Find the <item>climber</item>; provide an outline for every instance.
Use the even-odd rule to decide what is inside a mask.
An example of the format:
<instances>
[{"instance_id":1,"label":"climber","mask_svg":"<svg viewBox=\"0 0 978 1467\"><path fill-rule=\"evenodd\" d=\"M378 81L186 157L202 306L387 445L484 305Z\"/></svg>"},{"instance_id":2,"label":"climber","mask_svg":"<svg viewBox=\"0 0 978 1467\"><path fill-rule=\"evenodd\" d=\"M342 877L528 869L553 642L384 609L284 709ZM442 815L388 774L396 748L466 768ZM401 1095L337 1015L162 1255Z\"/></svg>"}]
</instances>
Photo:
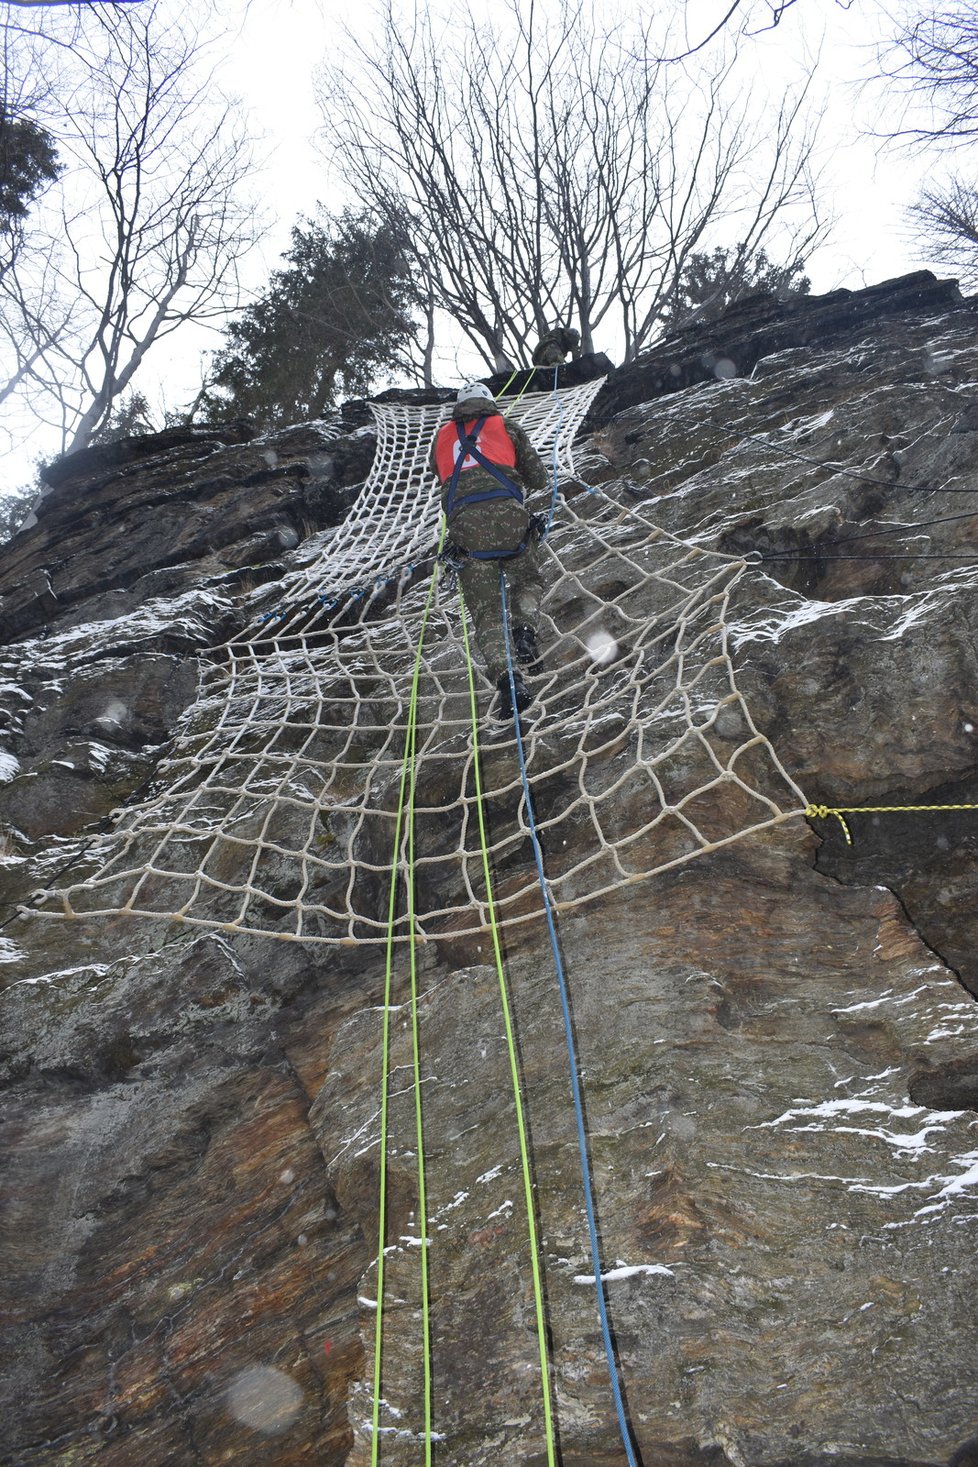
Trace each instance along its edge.
<instances>
[{"instance_id":1,"label":"climber","mask_svg":"<svg viewBox=\"0 0 978 1467\"><path fill-rule=\"evenodd\" d=\"M579 332L575 329L558 325L542 335L532 355L533 366L560 366L569 352L574 361L581 356L581 340Z\"/></svg>"},{"instance_id":2,"label":"climber","mask_svg":"<svg viewBox=\"0 0 978 1467\"><path fill-rule=\"evenodd\" d=\"M548 489L548 473L521 426L499 414L492 394L484 384L475 382L460 389L451 419L438 430L432 447L431 462L444 491L442 501L447 523L447 557L457 568L462 591L473 618L476 639L500 696L500 716L511 719L513 712L502 613L500 570L506 575L512 609L512 641L518 661L530 669L537 661L535 622L544 584L537 546L546 528L545 514L530 515L524 503L525 493L542 493ZM514 675L517 710L524 711L533 698L518 670Z\"/></svg>"}]
</instances>

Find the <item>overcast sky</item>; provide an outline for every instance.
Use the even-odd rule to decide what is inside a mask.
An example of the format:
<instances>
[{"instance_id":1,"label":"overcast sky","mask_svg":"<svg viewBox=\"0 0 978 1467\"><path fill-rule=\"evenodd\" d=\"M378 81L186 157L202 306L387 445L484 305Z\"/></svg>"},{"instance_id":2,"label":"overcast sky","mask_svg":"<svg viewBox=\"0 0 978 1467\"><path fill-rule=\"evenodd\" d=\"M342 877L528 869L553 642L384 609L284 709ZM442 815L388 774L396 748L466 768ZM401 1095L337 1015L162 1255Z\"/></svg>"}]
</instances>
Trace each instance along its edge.
<instances>
[{"instance_id":1,"label":"overcast sky","mask_svg":"<svg viewBox=\"0 0 978 1467\"><path fill-rule=\"evenodd\" d=\"M828 205L836 220L832 239L809 258L807 271L817 294L842 286L858 288L928 264L908 237L903 212L929 165L926 156L894 152L871 137L888 105L878 89L859 84L872 74L876 38L889 29L879 0L852 0L848 7L835 0L796 0L776 27L740 42L756 78L757 109L764 110L764 93L801 80L819 57L816 88L827 109L822 148ZM227 90L239 96L252 115L266 162L258 190L273 227L252 260L246 278L251 289L259 291L288 241L290 227L300 215L313 213L318 201L337 209L351 202L329 175L313 137L324 122L315 102L314 71L324 58L336 55L344 40L333 0L251 0L235 30L229 35L220 79ZM218 334L191 329L151 353L136 382L157 410L191 400L199 386L201 350L218 344ZM692 39L700 39L729 7L729 0L689 0L685 14ZM0 494L29 479L31 460L42 449L35 438L29 454L12 454L0 475ZM374 28L368 3L345 16L366 45ZM768 0L752 0L760 17ZM888 111L895 117L898 104L891 98Z\"/></svg>"},{"instance_id":2,"label":"overcast sky","mask_svg":"<svg viewBox=\"0 0 978 1467\"><path fill-rule=\"evenodd\" d=\"M837 220L831 241L810 257L807 269L815 293L875 283L928 264L908 238L903 211L927 169L927 159L900 154L871 136L881 123L881 89L865 87L865 77L872 75L877 39L888 28L885 8L875 0L796 0L775 29L761 30L741 42L745 58L752 60L760 106L762 94L803 80L818 60L816 91L827 107L822 146L828 208ZM315 102L314 73L317 64L343 47L342 24L350 24L366 45L373 26L369 4L353 7L341 21L331 0L252 0L228 58L226 84L246 101L267 141L269 162L261 195L277 221L254 265L259 287L288 243L289 228L299 215L312 213L318 201L337 209L350 201L327 169L313 138L324 122ZM729 8L729 0L689 0L685 10L690 37L700 40ZM768 0L753 0L762 17ZM188 378L188 396L197 382Z\"/></svg>"},{"instance_id":3,"label":"overcast sky","mask_svg":"<svg viewBox=\"0 0 978 1467\"><path fill-rule=\"evenodd\" d=\"M852 0L847 8L836 0L797 0L775 29L760 30L741 44L746 58L753 56L759 88L800 80L818 58L816 90L824 94L828 109L823 144L831 204L838 221L833 241L811 258L809 269L815 291L873 283L921 264L904 234L902 206L914 193L913 181L927 170L927 159L897 153L867 135L880 124L880 90L860 85L872 73L876 40L886 29L886 9L875 0ZM312 210L317 200L343 202L310 138L322 122L314 99L313 70L319 59L342 46L341 22L323 13L329 0L252 0L227 66L228 84L244 98L275 148L264 192L281 223L265 247L271 261L288 237L288 226L300 212ZM729 7L729 0L688 0L686 8L691 36L703 36ZM368 6L353 11L352 23L366 40L372 30Z\"/></svg>"}]
</instances>

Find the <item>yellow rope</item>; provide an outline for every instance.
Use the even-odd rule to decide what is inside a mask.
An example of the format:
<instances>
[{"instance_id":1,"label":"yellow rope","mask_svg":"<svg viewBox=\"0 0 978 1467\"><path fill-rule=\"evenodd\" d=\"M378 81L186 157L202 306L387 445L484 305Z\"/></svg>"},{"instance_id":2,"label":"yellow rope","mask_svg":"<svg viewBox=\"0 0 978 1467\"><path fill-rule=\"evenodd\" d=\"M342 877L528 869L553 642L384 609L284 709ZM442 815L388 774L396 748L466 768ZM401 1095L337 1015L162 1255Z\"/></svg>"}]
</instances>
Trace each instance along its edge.
<instances>
[{"instance_id":1,"label":"yellow rope","mask_svg":"<svg viewBox=\"0 0 978 1467\"><path fill-rule=\"evenodd\" d=\"M371 1449L371 1467L378 1467L380 1443L380 1418L385 1289L385 1257L387 1214L387 1164L391 1052L390 1020L393 992L395 914L403 828L406 812L408 835L406 883L408 904L413 1062L418 1175L424 1387L424 1443L426 1467L431 1463L432 1421L430 1322L430 1297L428 1273L428 1236L422 1120L418 1020L414 886L414 833L417 769L417 713L423 645L437 582L437 562L424 605L414 662L397 808L389 890L383 1014L380 1126L377 1293L375 1321ZM446 533L443 525L438 548L440 554Z\"/></svg>"},{"instance_id":2,"label":"yellow rope","mask_svg":"<svg viewBox=\"0 0 978 1467\"><path fill-rule=\"evenodd\" d=\"M515 407L526 393L533 382L535 378L537 369L535 368L526 369L528 373L527 379L523 387L511 404L507 404L510 408Z\"/></svg>"},{"instance_id":3,"label":"yellow rope","mask_svg":"<svg viewBox=\"0 0 978 1467\"><path fill-rule=\"evenodd\" d=\"M804 813L807 818L821 818L836 817L839 821L848 846L853 844L849 827L844 817L848 814L877 813L903 813L978 810L978 803L961 803L960 804L864 806L858 807L833 807L811 804L807 806Z\"/></svg>"},{"instance_id":4,"label":"yellow rope","mask_svg":"<svg viewBox=\"0 0 978 1467\"><path fill-rule=\"evenodd\" d=\"M487 908L507 1045L515 1110L527 1221L539 1361L540 1365L547 1463L549 1467L556 1467L556 1437L553 1416L541 1263L534 1204L534 1190L524 1103L521 1087L514 1029L493 892L480 765L481 759L478 736L478 716L473 668L464 599L460 590L461 625L467 672L473 748L473 765L478 823Z\"/></svg>"}]
</instances>

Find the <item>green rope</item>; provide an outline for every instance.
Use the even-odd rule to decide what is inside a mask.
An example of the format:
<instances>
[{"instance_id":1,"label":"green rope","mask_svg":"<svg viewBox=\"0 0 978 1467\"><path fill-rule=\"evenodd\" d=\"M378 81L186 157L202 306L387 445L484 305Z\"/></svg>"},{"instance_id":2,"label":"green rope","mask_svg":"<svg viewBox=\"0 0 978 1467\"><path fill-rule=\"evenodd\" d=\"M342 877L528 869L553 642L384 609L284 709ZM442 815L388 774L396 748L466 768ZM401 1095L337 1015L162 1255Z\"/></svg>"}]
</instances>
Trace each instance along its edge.
<instances>
[{"instance_id":1,"label":"green rope","mask_svg":"<svg viewBox=\"0 0 978 1467\"><path fill-rule=\"evenodd\" d=\"M548 1467L556 1467L556 1454L539 1247L536 1225L531 1168L517 1054L492 887L481 778L476 695L464 600L460 591L462 630L468 680L473 746L473 760L478 822L487 906L507 1044L515 1107L529 1239L536 1324L543 1394L543 1405Z\"/></svg>"},{"instance_id":2,"label":"green rope","mask_svg":"<svg viewBox=\"0 0 978 1467\"><path fill-rule=\"evenodd\" d=\"M528 370L527 380L522 389L514 399L512 403L507 405L510 408L515 407L526 393L535 377L537 369L534 367L526 370Z\"/></svg>"},{"instance_id":3,"label":"green rope","mask_svg":"<svg viewBox=\"0 0 978 1467\"><path fill-rule=\"evenodd\" d=\"M417 771L416 704L421 642L424 634L423 626L415 670L415 685L412 690L411 769L408 809L408 870L407 889L413 1079L416 1135L422 1315L424 1454L425 1467L431 1467L432 1445L432 1402L429 1267L428 1251L429 1247L422 1106L419 1022L418 1006L416 914L415 897L415 822Z\"/></svg>"},{"instance_id":4,"label":"green rope","mask_svg":"<svg viewBox=\"0 0 978 1467\"><path fill-rule=\"evenodd\" d=\"M418 697L423 646L437 578L437 570L433 573L423 614L414 663L396 817L389 895L383 1009L379 1184L378 1262L374 1354L371 1467L377 1467L379 1456L379 1421L381 1388L387 1206L387 1167L390 1061L390 1018L392 1005L394 934L399 863L405 808L408 804L409 842L407 873L415 1082L415 1105L418 1140L419 1206L422 1243L422 1311L424 1343L426 1467L430 1467L431 1439L430 1305L428 1286L427 1231L423 1150L421 1142L421 1109L417 1022L414 889L414 818L416 783L416 738ZM444 527L438 546L440 552L444 538Z\"/></svg>"},{"instance_id":5,"label":"green rope","mask_svg":"<svg viewBox=\"0 0 978 1467\"><path fill-rule=\"evenodd\" d=\"M500 391L497 395L497 400L501 399L509 389L514 380L517 376L521 369L517 366L513 371L511 375Z\"/></svg>"}]
</instances>

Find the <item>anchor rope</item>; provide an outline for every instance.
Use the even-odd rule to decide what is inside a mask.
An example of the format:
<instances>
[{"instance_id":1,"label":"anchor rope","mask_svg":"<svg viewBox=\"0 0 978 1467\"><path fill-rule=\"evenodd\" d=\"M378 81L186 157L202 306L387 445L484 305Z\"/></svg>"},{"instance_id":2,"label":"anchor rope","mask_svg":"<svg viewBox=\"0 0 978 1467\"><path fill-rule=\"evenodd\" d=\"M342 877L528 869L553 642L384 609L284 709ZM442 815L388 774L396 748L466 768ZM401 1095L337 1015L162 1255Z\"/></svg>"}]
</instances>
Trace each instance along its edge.
<instances>
[{"instance_id":1,"label":"anchor rope","mask_svg":"<svg viewBox=\"0 0 978 1467\"><path fill-rule=\"evenodd\" d=\"M391 1014L393 1006L394 935L401 850L406 838L406 887L409 931L409 959L413 1089L417 1164L420 1247L423 1379L423 1430L425 1467L431 1467L433 1423L430 1279L426 1165L424 1147L415 893L415 841L417 774L417 713L424 641L438 573L436 564L422 617L414 662L400 781L388 901L388 941L386 947L382 1034L377 1301L375 1318L371 1450L372 1467L379 1461L384 1319L390 1076L391 1072ZM537 1232L532 1172L514 1029L493 894L480 765L475 680L463 603L462 628L467 667L477 805L486 896L513 1091L529 1240L536 1329L541 1373L547 1467L556 1467L557 1459L539 1240Z\"/></svg>"},{"instance_id":2,"label":"anchor rope","mask_svg":"<svg viewBox=\"0 0 978 1467\"><path fill-rule=\"evenodd\" d=\"M460 589L462 635L467 671L473 747L473 765L476 794L476 808L486 894L486 902L505 1031L515 1110L528 1231L535 1316L542 1384L544 1419L548 1467L556 1467L556 1453L539 1243L534 1202L534 1189L514 1028L493 893L481 774L475 682L464 600Z\"/></svg>"},{"instance_id":3,"label":"anchor rope","mask_svg":"<svg viewBox=\"0 0 978 1467\"><path fill-rule=\"evenodd\" d=\"M575 1116L579 1156L599 1319L619 1430L629 1467L639 1467L625 1408L619 1372L612 1340L601 1263L579 1067L565 971L557 934L552 900L549 891L528 778L517 699L509 625L509 613L505 574L500 570L501 609L513 723L524 804L557 979Z\"/></svg>"},{"instance_id":4,"label":"anchor rope","mask_svg":"<svg viewBox=\"0 0 978 1467\"><path fill-rule=\"evenodd\" d=\"M406 876L409 932L412 1052L418 1181L422 1306L425 1465L430 1467L432 1417L427 1213L423 1140L416 959L416 920L414 890L414 835L417 773L416 740L418 699L424 640L437 582L437 568L432 575L422 616L413 669L400 780L388 900L388 933L386 946L383 1008L380 1136L377 1301L375 1323L371 1447L371 1467L377 1467L379 1456L387 1205L387 1160L389 1127L390 1053L390 1018L392 1010L395 924L402 833L407 809L408 850ZM443 528L438 551L445 537Z\"/></svg>"},{"instance_id":5,"label":"anchor rope","mask_svg":"<svg viewBox=\"0 0 978 1467\"><path fill-rule=\"evenodd\" d=\"M847 844L853 846L850 828L844 816L855 814L916 813L925 812L932 813L956 811L978 811L978 803L950 803L948 804L919 804L851 807L837 807L818 804L809 804L803 814L810 819L817 818L826 819L831 816L837 818L841 826Z\"/></svg>"}]
</instances>

